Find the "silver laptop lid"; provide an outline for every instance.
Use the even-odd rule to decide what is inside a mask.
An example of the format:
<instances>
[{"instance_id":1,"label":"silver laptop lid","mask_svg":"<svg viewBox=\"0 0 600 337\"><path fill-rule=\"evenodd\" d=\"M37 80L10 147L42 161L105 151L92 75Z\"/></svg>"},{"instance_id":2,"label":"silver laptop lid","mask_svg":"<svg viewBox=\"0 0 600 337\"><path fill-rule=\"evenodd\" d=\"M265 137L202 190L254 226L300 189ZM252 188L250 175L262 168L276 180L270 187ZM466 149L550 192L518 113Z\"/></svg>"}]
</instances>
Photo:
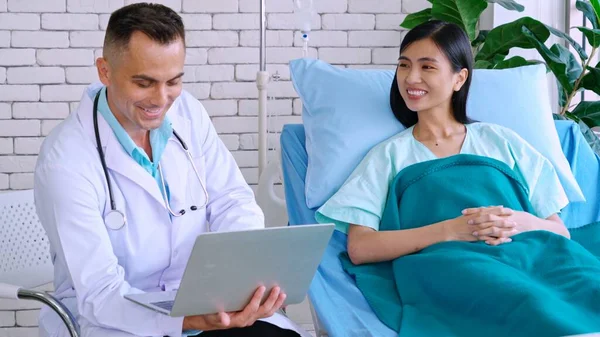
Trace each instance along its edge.
<instances>
[{"instance_id":1,"label":"silver laptop lid","mask_svg":"<svg viewBox=\"0 0 600 337\"><path fill-rule=\"evenodd\" d=\"M213 232L200 235L196 240L171 312L171 316L181 316L198 315L223 311L237 311L243 309L259 286L264 284L267 288L264 301L272 288L278 284L287 295L284 305L295 304L303 301L334 229L334 224L319 224L269 228L253 230L228 232Z\"/></svg>"}]
</instances>

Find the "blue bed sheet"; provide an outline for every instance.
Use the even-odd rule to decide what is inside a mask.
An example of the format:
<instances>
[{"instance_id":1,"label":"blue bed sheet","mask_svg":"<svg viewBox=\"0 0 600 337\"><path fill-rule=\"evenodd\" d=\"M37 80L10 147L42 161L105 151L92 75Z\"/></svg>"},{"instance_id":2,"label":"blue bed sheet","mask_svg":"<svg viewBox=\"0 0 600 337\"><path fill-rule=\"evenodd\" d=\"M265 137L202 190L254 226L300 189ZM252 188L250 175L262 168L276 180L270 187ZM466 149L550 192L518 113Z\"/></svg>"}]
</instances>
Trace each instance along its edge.
<instances>
[{"instance_id":1,"label":"blue bed sheet","mask_svg":"<svg viewBox=\"0 0 600 337\"><path fill-rule=\"evenodd\" d=\"M600 157L596 154L592 150L581 133L579 126L573 122L561 120L554 122L558 133L563 151L570 164L572 170L579 185L586 199L586 202L574 203L568 205L561 214L562 219L569 228L577 228L596 221L600 221Z\"/></svg>"},{"instance_id":2,"label":"blue bed sheet","mask_svg":"<svg viewBox=\"0 0 600 337\"><path fill-rule=\"evenodd\" d=\"M346 235L335 231L309 289L309 297L322 324L331 337L344 336L378 337L397 336L395 332L380 322L353 281L343 270L338 257L339 253L346 250ZM587 202L571 204L563 210L561 217L568 227L575 228L596 221L600 221L600 158L590 148L581 134L578 126L570 121L554 121L560 138L563 151L568 159L575 176L586 198ZM315 224L314 216L316 209L310 209L306 206L304 178L305 180L308 159L305 147L305 133L302 124L289 124L284 126L281 136L282 164L287 209L290 225Z\"/></svg>"}]
</instances>

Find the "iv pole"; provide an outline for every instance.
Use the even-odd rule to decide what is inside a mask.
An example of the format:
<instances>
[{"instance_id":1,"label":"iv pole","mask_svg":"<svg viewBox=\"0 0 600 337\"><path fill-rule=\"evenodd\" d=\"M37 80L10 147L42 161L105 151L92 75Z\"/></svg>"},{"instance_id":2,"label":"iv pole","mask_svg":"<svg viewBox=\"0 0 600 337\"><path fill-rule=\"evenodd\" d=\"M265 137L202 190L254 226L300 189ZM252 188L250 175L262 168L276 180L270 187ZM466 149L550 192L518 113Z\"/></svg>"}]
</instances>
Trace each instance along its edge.
<instances>
[{"instance_id":1,"label":"iv pole","mask_svg":"<svg viewBox=\"0 0 600 337\"><path fill-rule=\"evenodd\" d=\"M267 164L267 152L268 148L267 142L268 138L267 131L267 88L269 83L270 77L269 73L266 70L266 0L260 0L260 13L261 17L260 22L260 66L259 71L257 74L257 86L259 95L258 108L258 135L259 177L261 176Z\"/></svg>"},{"instance_id":2,"label":"iv pole","mask_svg":"<svg viewBox=\"0 0 600 337\"><path fill-rule=\"evenodd\" d=\"M270 75L266 70L266 0L260 0L260 68L257 74L258 100L258 128L259 176L258 187L256 191L256 201L263 210L265 217L265 225L269 227L285 225L288 219L285 201L275 193L275 183L280 177L280 169L279 162L276 158L269 164L267 160L268 146L268 124L267 105L268 99L267 88L270 81Z\"/></svg>"}]
</instances>

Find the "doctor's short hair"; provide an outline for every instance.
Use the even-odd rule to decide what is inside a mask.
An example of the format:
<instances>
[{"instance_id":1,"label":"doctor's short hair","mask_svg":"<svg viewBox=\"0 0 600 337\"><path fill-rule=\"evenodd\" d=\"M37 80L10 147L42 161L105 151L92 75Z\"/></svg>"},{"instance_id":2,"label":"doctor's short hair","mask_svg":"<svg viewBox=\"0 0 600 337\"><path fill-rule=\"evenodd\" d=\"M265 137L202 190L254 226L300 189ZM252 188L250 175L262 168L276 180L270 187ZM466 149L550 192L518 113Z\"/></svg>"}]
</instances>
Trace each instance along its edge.
<instances>
[{"instance_id":1,"label":"doctor's short hair","mask_svg":"<svg viewBox=\"0 0 600 337\"><path fill-rule=\"evenodd\" d=\"M127 48L133 32L141 32L148 36L152 40L165 45L174 42L180 37L185 46L185 30L182 18L174 11L168 7L160 4L150 3L135 3L123 7L113 12L109 19L106 31L103 48L103 53L105 57L113 54L117 54L128 49Z\"/></svg>"}]
</instances>

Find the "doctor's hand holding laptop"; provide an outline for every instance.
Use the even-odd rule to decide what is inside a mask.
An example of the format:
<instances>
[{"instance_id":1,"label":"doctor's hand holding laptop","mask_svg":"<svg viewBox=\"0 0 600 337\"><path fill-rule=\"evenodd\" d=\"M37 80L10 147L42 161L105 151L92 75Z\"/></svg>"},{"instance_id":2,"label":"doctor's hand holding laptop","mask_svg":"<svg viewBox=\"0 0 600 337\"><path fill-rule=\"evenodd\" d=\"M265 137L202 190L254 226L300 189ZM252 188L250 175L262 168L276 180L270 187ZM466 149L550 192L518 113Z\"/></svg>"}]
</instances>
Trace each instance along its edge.
<instances>
[{"instance_id":1,"label":"doctor's hand holding laptop","mask_svg":"<svg viewBox=\"0 0 600 337\"><path fill-rule=\"evenodd\" d=\"M204 327L208 326L217 329L221 329L233 326L249 326L258 319L272 316L283 305L286 295L277 287L272 289L266 301L262 302L263 297L266 293L266 286L260 286L253 295L251 300L243 310L234 312L221 312L214 314L190 316L185 317L183 323L183 330L193 330L199 327Z\"/></svg>"},{"instance_id":2,"label":"doctor's hand holding laptop","mask_svg":"<svg viewBox=\"0 0 600 337\"><path fill-rule=\"evenodd\" d=\"M302 302L306 296L308 289L334 229L334 224L317 224L224 232L212 232L199 235L196 240L186 267L179 289L174 291L127 294L125 298L143 306L173 317L184 317L184 330L215 328L216 329L251 324L258 318L270 317L281 307Z\"/></svg>"}]
</instances>

